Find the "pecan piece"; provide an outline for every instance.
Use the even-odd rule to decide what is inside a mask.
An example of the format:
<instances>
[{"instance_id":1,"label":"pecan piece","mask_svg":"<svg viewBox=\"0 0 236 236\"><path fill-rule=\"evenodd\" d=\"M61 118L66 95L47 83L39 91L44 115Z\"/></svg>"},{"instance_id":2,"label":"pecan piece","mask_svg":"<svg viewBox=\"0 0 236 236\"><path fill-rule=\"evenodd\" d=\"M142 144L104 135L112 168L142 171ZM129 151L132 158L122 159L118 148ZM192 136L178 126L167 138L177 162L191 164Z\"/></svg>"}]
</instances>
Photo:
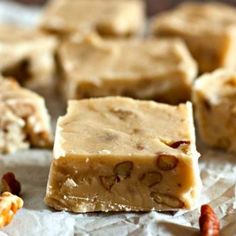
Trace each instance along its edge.
<instances>
[{"instance_id":1,"label":"pecan piece","mask_svg":"<svg viewBox=\"0 0 236 236\"><path fill-rule=\"evenodd\" d=\"M151 192L150 196L153 198L156 203L165 205L169 207L179 209L184 207L184 203L176 197L168 194L161 193L155 192Z\"/></svg>"},{"instance_id":2,"label":"pecan piece","mask_svg":"<svg viewBox=\"0 0 236 236\"><path fill-rule=\"evenodd\" d=\"M19 209L23 207L23 200L17 196L12 194L8 192L4 192L1 196L0 194L0 228L1 228L9 224L11 221L13 217Z\"/></svg>"},{"instance_id":3,"label":"pecan piece","mask_svg":"<svg viewBox=\"0 0 236 236\"><path fill-rule=\"evenodd\" d=\"M236 78L234 77L231 78L224 82L224 85L234 87L236 87Z\"/></svg>"},{"instance_id":4,"label":"pecan piece","mask_svg":"<svg viewBox=\"0 0 236 236\"><path fill-rule=\"evenodd\" d=\"M15 175L11 172L9 172L3 175L1 180L2 184L2 192L9 192L15 195L18 195L19 196L21 190L21 186L19 181L15 178Z\"/></svg>"},{"instance_id":5,"label":"pecan piece","mask_svg":"<svg viewBox=\"0 0 236 236\"><path fill-rule=\"evenodd\" d=\"M126 161L119 163L115 166L113 171L116 176L117 176L118 180L123 180L129 178L133 169L133 162L129 161Z\"/></svg>"},{"instance_id":6,"label":"pecan piece","mask_svg":"<svg viewBox=\"0 0 236 236\"><path fill-rule=\"evenodd\" d=\"M152 187L161 182L163 177L161 173L156 171L151 171L146 173L145 173L141 176L140 181L145 185L151 188Z\"/></svg>"},{"instance_id":7,"label":"pecan piece","mask_svg":"<svg viewBox=\"0 0 236 236\"><path fill-rule=\"evenodd\" d=\"M202 102L203 105L206 110L210 112L212 109L212 107L209 101L205 99L203 99Z\"/></svg>"},{"instance_id":8,"label":"pecan piece","mask_svg":"<svg viewBox=\"0 0 236 236\"><path fill-rule=\"evenodd\" d=\"M220 228L220 224L218 219L213 209L208 205L202 205L201 210L201 215L199 219L199 223L201 236L219 236Z\"/></svg>"},{"instance_id":9,"label":"pecan piece","mask_svg":"<svg viewBox=\"0 0 236 236\"><path fill-rule=\"evenodd\" d=\"M116 182L116 176L112 175L110 176L99 176L100 181L102 185L106 190L110 191L113 186Z\"/></svg>"},{"instance_id":10,"label":"pecan piece","mask_svg":"<svg viewBox=\"0 0 236 236\"><path fill-rule=\"evenodd\" d=\"M169 146L175 149L179 148L181 145L189 145L190 143L190 141L177 141L173 143Z\"/></svg>"},{"instance_id":11,"label":"pecan piece","mask_svg":"<svg viewBox=\"0 0 236 236\"><path fill-rule=\"evenodd\" d=\"M110 108L110 112L111 112L119 118L119 119L124 121L128 119L128 117L133 116L134 114L133 112L128 110L116 108L112 108L111 110Z\"/></svg>"},{"instance_id":12,"label":"pecan piece","mask_svg":"<svg viewBox=\"0 0 236 236\"><path fill-rule=\"evenodd\" d=\"M177 160L176 156L171 155L167 154L159 154L157 158L157 165L161 170L166 171L172 170L176 167L178 163L178 158Z\"/></svg>"}]
</instances>

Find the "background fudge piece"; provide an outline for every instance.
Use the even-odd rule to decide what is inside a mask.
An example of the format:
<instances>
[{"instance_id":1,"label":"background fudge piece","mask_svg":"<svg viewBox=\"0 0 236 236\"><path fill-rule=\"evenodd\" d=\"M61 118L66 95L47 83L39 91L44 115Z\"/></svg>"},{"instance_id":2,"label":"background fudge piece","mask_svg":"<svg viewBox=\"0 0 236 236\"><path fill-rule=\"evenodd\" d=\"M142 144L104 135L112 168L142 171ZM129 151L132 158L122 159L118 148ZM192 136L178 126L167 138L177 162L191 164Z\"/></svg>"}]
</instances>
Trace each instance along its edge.
<instances>
[{"instance_id":1,"label":"background fudge piece","mask_svg":"<svg viewBox=\"0 0 236 236\"><path fill-rule=\"evenodd\" d=\"M18 149L22 149L27 148L30 146L44 148L49 148L52 144L52 139L50 125L50 119L47 111L45 107L44 99L36 94L28 90L22 88L14 81L10 79L6 79L0 78L0 153L8 153L16 151Z\"/></svg>"},{"instance_id":2,"label":"background fudge piece","mask_svg":"<svg viewBox=\"0 0 236 236\"><path fill-rule=\"evenodd\" d=\"M111 211L135 211L188 209L193 207L199 193L200 183L198 163L199 154L196 149L191 103L174 106L160 104L150 101L139 101L128 98L113 97L70 101L67 113L64 117L59 118L57 125L54 152L54 158L52 162L45 201L47 205L59 210L66 210L76 212Z\"/></svg>"},{"instance_id":3,"label":"background fudge piece","mask_svg":"<svg viewBox=\"0 0 236 236\"><path fill-rule=\"evenodd\" d=\"M236 9L227 5L216 3L184 3L174 10L158 15L153 23L153 33L159 36L178 36L185 40L192 54L199 64L199 68L201 72L208 72L220 67L231 67L236 68L236 62L235 58L236 52Z\"/></svg>"},{"instance_id":4,"label":"background fudge piece","mask_svg":"<svg viewBox=\"0 0 236 236\"><path fill-rule=\"evenodd\" d=\"M130 1L122 0L111 0L107 1L101 0L94 0L90 1L86 0L73 1L63 0L55 0L50 2L42 18L41 28L47 31L61 35L66 35L75 32L79 32L82 34L86 32L95 31L104 36L127 36L139 33L144 25L145 12L144 3L140 0L128 0Z\"/></svg>"},{"instance_id":5,"label":"background fudge piece","mask_svg":"<svg viewBox=\"0 0 236 236\"><path fill-rule=\"evenodd\" d=\"M230 70L222 69L214 72L210 74L206 74L199 78L196 82L194 86L193 95L193 100L195 105L196 113L196 118L200 134L203 141L210 146L215 147L222 148L226 150L236 152L236 135L235 137L236 129L236 72Z\"/></svg>"},{"instance_id":6,"label":"background fudge piece","mask_svg":"<svg viewBox=\"0 0 236 236\"><path fill-rule=\"evenodd\" d=\"M62 84L65 94L68 99L72 98L76 99L94 97L99 97L111 95L120 95L143 99L154 99L158 101L170 103L177 103L188 100L191 95L191 84L197 73L196 65L183 42L178 40L152 39L141 40L137 39L127 40L104 40L94 35L91 35L83 40L72 39L63 43L59 50L59 61L63 77Z\"/></svg>"},{"instance_id":7,"label":"background fudge piece","mask_svg":"<svg viewBox=\"0 0 236 236\"><path fill-rule=\"evenodd\" d=\"M40 32L31 29L25 28L19 28L15 26L9 25L0 25L0 74L16 78L18 82L22 85L32 89L37 90L48 87L52 81L54 75L55 69L54 55L57 45L57 41L54 37L46 35Z\"/></svg>"}]
</instances>

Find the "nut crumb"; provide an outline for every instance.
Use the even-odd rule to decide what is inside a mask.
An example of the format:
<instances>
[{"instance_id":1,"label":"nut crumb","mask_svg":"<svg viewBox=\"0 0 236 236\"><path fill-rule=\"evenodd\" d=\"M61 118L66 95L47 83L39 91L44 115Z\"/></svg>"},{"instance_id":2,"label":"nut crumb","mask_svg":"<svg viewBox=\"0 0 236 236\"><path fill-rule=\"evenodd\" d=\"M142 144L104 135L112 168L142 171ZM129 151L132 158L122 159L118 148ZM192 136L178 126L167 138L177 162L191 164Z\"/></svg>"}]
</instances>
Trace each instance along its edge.
<instances>
[{"instance_id":1,"label":"nut crumb","mask_svg":"<svg viewBox=\"0 0 236 236\"><path fill-rule=\"evenodd\" d=\"M182 141L177 141L171 144L170 147L177 149L178 148L183 145L190 145L190 141L186 141L180 140Z\"/></svg>"}]
</instances>

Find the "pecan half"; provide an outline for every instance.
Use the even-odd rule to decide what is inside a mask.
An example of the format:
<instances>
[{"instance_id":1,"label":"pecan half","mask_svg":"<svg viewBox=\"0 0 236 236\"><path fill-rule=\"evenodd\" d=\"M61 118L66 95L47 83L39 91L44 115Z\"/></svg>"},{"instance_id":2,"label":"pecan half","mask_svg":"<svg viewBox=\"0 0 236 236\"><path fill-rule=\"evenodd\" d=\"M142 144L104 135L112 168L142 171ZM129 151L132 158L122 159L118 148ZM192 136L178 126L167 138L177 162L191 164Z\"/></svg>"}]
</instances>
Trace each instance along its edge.
<instances>
[{"instance_id":1,"label":"pecan half","mask_svg":"<svg viewBox=\"0 0 236 236\"><path fill-rule=\"evenodd\" d=\"M201 236L219 236L220 228L220 224L218 219L217 216L212 208L208 205L202 205L201 210L201 215L199 219L199 223Z\"/></svg>"},{"instance_id":2,"label":"pecan half","mask_svg":"<svg viewBox=\"0 0 236 236\"><path fill-rule=\"evenodd\" d=\"M19 181L15 178L15 175L11 172L9 172L3 175L1 180L2 184L2 192L9 192L15 195L18 195L19 196L21 190L21 186Z\"/></svg>"}]
</instances>

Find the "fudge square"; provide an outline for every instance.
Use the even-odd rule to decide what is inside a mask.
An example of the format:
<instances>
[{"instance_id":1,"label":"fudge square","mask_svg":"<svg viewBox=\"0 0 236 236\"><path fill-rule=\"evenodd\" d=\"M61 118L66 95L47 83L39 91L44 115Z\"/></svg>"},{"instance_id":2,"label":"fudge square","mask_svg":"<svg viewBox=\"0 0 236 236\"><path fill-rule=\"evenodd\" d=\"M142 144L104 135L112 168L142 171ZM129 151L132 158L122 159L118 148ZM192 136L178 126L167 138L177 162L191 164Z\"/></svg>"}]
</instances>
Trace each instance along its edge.
<instances>
[{"instance_id":1,"label":"fudge square","mask_svg":"<svg viewBox=\"0 0 236 236\"><path fill-rule=\"evenodd\" d=\"M65 210L74 212L115 211L134 211L167 210L188 209L193 208L199 193L201 184L199 175L198 160L199 155L195 146L195 138L191 102L174 106L148 101L142 101L121 97L108 97L79 100L70 100L67 113L64 117L60 117L57 124L53 158L50 171L45 201L47 205L58 210Z\"/></svg>"},{"instance_id":2,"label":"fudge square","mask_svg":"<svg viewBox=\"0 0 236 236\"><path fill-rule=\"evenodd\" d=\"M200 72L209 72L221 67L229 67L236 68L236 62L235 58L236 52L236 9L220 3L185 3L180 5L177 9L158 15L154 20L152 30L158 36L169 36L180 37L185 40L192 54L199 64Z\"/></svg>"},{"instance_id":3,"label":"fudge square","mask_svg":"<svg viewBox=\"0 0 236 236\"><path fill-rule=\"evenodd\" d=\"M165 102L173 104L184 102L191 97L191 88L193 80L197 73L196 63L191 57L185 45L182 41L173 39L149 39L143 40L139 39L123 40L106 40L102 39L96 35L91 35L81 40L76 37L63 43L59 50L59 61L62 74L62 88L67 99L77 99L94 97L113 96L126 96L141 99L153 99L160 102Z\"/></svg>"},{"instance_id":4,"label":"fudge square","mask_svg":"<svg viewBox=\"0 0 236 236\"><path fill-rule=\"evenodd\" d=\"M7 76L14 77L22 85L35 90L38 90L46 88L51 84L54 74L55 68L54 55L57 45L57 41L54 37L46 35L38 31L26 28L20 28L16 26L10 25L0 25L0 74Z\"/></svg>"},{"instance_id":5,"label":"fudge square","mask_svg":"<svg viewBox=\"0 0 236 236\"><path fill-rule=\"evenodd\" d=\"M94 0L90 1L86 0L78 0L74 1L62 0L52 0L49 4L44 13L41 22L40 27L49 32L54 33L60 36L66 36L77 32L83 35L85 33L94 31L104 36L127 36L136 34L143 30L145 19L145 8L142 0L110 0L106 1L102 0Z\"/></svg>"},{"instance_id":6,"label":"fudge square","mask_svg":"<svg viewBox=\"0 0 236 236\"><path fill-rule=\"evenodd\" d=\"M196 119L200 135L203 141L210 146L220 148L232 152L236 153L236 138L235 134L236 126L236 71L227 69L220 69L210 74L206 74L199 78L196 82L193 89L193 101L195 106L196 112Z\"/></svg>"},{"instance_id":7,"label":"fudge square","mask_svg":"<svg viewBox=\"0 0 236 236\"><path fill-rule=\"evenodd\" d=\"M21 88L14 80L8 79L4 79L0 77L0 153L8 153L13 152L19 149L24 149L30 147L28 146L43 148L47 148L52 146L52 138L50 124L50 119L47 111L45 106L44 99L36 94L28 90Z\"/></svg>"}]
</instances>

